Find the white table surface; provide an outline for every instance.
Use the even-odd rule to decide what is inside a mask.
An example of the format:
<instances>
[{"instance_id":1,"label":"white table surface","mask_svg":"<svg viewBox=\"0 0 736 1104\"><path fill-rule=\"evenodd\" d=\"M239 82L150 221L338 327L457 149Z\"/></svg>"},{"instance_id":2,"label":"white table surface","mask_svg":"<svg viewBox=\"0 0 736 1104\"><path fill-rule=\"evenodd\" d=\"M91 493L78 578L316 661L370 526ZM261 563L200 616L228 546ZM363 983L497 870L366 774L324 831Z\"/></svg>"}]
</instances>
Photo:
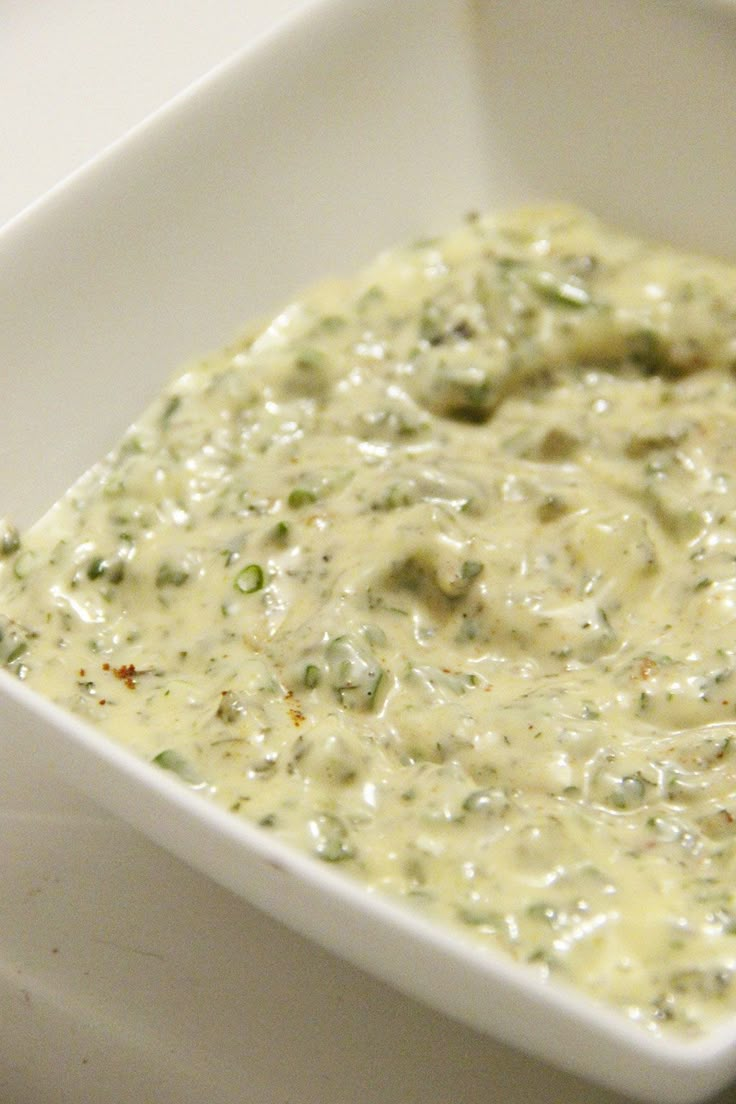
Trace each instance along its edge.
<instances>
[{"instance_id":1,"label":"white table surface","mask_svg":"<svg viewBox=\"0 0 736 1104\"><path fill-rule=\"evenodd\" d=\"M421 1104L623 1104L623 1100L501 1046L402 996L304 941L208 881L5 746L0 736L0 1104ZM5 221L195 78L297 6L294 0L0 0L0 223Z\"/></svg>"}]
</instances>

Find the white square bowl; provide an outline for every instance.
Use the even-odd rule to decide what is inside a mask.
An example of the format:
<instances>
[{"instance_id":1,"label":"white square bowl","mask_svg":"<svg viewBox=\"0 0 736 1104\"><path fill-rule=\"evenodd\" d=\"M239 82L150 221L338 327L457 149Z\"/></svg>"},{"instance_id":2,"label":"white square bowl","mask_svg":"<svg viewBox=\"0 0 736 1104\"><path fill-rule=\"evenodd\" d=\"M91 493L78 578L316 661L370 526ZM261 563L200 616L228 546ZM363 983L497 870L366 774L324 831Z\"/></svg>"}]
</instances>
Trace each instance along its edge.
<instances>
[{"instance_id":1,"label":"white square bowl","mask_svg":"<svg viewBox=\"0 0 736 1104\"><path fill-rule=\"evenodd\" d=\"M0 237L0 511L27 525L112 444L179 363L226 343L247 320L279 305L313 278L345 272L394 241L449 225L470 208L489 208L538 199L562 199L586 205L612 222L680 244L736 257L733 187L736 173L736 33L736 11L728 5L663 0L320 0L204 80L8 226ZM338 954L467 1023L585 1076L642 1098L676 1104L705 1098L736 1075L736 1016L696 1042L650 1037L619 1015L427 923L227 814L0 673L0 732L200 870Z\"/></svg>"}]
</instances>

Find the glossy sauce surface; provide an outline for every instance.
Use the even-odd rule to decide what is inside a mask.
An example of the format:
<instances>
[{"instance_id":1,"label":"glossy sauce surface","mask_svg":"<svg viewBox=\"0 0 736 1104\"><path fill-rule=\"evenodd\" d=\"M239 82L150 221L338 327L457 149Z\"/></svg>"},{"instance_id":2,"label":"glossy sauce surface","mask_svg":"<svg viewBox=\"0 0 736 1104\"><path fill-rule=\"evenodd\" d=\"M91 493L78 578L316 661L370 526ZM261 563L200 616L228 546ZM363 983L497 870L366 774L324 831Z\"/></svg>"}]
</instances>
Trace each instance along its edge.
<instances>
[{"instance_id":1,"label":"glossy sauce surface","mask_svg":"<svg viewBox=\"0 0 736 1104\"><path fill-rule=\"evenodd\" d=\"M319 286L240 344L183 371L104 460L26 535L0 525L0 661L34 687L228 808L344 870L540 970L566 978L656 1031L667 1025L690 1033L736 1006L736 381L736 273L731 267L636 241L571 208L555 207L470 219L445 237L391 251L351 281Z\"/></svg>"}]
</instances>

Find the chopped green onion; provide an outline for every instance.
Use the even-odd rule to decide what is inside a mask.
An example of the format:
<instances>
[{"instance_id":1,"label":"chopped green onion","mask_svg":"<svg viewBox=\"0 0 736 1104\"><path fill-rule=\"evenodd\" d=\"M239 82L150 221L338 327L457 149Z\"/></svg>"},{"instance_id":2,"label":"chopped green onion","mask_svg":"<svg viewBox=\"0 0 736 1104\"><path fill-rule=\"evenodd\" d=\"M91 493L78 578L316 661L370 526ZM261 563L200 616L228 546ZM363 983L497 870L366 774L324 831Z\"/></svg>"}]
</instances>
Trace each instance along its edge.
<instances>
[{"instance_id":1,"label":"chopped green onion","mask_svg":"<svg viewBox=\"0 0 736 1104\"><path fill-rule=\"evenodd\" d=\"M16 559L13 569L14 574L18 579L22 579L26 578L33 568L36 558L35 552L27 551Z\"/></svg>"},{"instance_id":2,"label":"chopped green onion","mask_svg":"<svg viewBox=\"0 0 736 1104\"><path fill-rule=\"evenodd\" d=\"M319 684L321 677L321 672L319 667L314 664L307 664L304 671L304 684L306 688L313 689Z\"/></svg>"},{"instance_id":3,"label":"chopped green onion","mask_svg":"<svg viewBox=\"0 0 736 1104\"><path fill-rule=\"evenodd\" d=\"M191 784L195 784L201 781L199 777L189 761L182 756L177 750L168 748L162 751L153 758L152 762L161 768L176 774L183 780Z\"/></svg>"},{"instance_id":4,"label":"chopped green onion","mask_svg":"<svg viewBox=\"0 0 736 1104\"><path fill-rule=\"evenodd\" d=\"M175 394L170 397L161 415L161 425L166 425L171 418L181 405L182 400L180 396Z\"/></svg>"},{"instance_id":5,"label":"chopped green onion","mask_svg":"<svg viewBox=\"0 0 736 1104\"><path fill-rule=\"evenodd\" d=\"M262 589L264 585L264 573L262 567L257 564L250 564L241 570L236 577L234 585L241 593L254 593Z\"/></svg>"},{"instance_id":6,"label":"chopped green onion","mask_svg":"<svg viewBox=\"0 0 736 1104\"><path fill-rule=\"evenodd\" d=\"M535 281L535 288L540 295L552 303L573 308L581 308L590 305L591 299L585 288L572 280L558 280L549 272L540 272Z\"/></svg>"},{"instance_id":7,"label":"chopped green onion","mask_svg":"<svg viewBox=\"0 0 736 1104\"><path fill-rule=\"evenodd\" d=\"M282 520L276 523L270 532L270 537L273 542L279 544L286 544L289 538L290 532L290 527L288 523Z\"/></svg>"},{"instance_id":8,"label":"chopped green onion","mask_svg":"<svg viewBox=\"0 0 736 1104\"><path fill-rule=\"evenodd\" d=\"M0 557L10 556L18 550L21 542L19 533L16 527L6 520L0 520Z\"/></svg>"},{"instance_id":9,"label":"chopped green onion","mask_svg":"<svg viewBox=\"0 0 736 1104\"><path fill-rule=\"evenodd\" d=\"M301 370L306 371L322 368L326 360L326 356L321 350L312 348L302 348L297 355L295 363L296 367Z\"/></svg>"},{"instance_id":10,"label":"chopped green onion","mask_svg":"<svg viewBox=\"0 0 736 1104\"><path fill-rule=\"evenodd\" d=\"M155 582L156 587L161 588L169 586L179 587L185 584L189 578L189 571L182 566L173 564L169 562L163 562L158 569Z\"/></svg>"},{"instance_id":11,"label":"chopped green onion","mask_svg":"<svg viewBox=\"0 0 736 1104\"><path fill-rule=\"evenodd\" d=\"M305 505L316 502L317 497L315 493L307 488L301 487L296 487L290 493L288 497L288 505L292 508L298 509Z\"/></svg>"},{"instance_id":12,"label":"chopped green onion","mask_svg":"<svg viewBox=\"0 0 736 1104\"><path fill-rule=\"evenodd\" d=\"M341 819L330 813L322 813L315 816L309 823L309 827L315 842L315 851L319 858L326 862L340 862L354 857L354 850L351 844L346 826Z\"/></svg>"},{"instance_id":13,"label":"chopped green onion","mask_svg":"<svg viewBox=\"0 0 736 1104\"><path fill-rule=\"evenodd\" d=\"M116 584L122 581L124 574L124 563L118 559L108 560L101 557L95 557L90 562L87 569L87 577L92 581L105 576L110 583Z\"/></svg>"},{"instance_id":14,"label":"chopped green onion","mask_svg":"<svg viewBox=\"0 0 736 1104\"><path fill-rule=\"evenodd\" d=\"M101 557L95 557L88 566L87 571L87 577L91 580L95 580L104 574L106 566L105 560Z\"/></svg>"}]
</instances>

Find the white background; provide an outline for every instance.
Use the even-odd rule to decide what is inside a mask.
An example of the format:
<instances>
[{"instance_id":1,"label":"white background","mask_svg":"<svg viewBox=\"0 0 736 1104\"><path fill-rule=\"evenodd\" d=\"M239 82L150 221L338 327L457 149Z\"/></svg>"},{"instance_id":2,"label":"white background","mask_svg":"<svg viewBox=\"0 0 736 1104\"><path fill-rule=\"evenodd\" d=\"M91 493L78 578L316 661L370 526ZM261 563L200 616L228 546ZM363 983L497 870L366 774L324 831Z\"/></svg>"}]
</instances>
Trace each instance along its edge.
<instances>
[{"instance_id":1,"label":"white background","mask_svg":"<svg viewBox=\"0 0 736 1104\"><path fill-rule=\"evenodd\" d=\"M0 1104L380 1104L620 1104L623 1100L510 1051L401 996L307 943L207 881L4 746L0 732ZM0 223L4 222L198 76L287 15L296 0L0 0Z\"/></svg>"}]
</instances>

